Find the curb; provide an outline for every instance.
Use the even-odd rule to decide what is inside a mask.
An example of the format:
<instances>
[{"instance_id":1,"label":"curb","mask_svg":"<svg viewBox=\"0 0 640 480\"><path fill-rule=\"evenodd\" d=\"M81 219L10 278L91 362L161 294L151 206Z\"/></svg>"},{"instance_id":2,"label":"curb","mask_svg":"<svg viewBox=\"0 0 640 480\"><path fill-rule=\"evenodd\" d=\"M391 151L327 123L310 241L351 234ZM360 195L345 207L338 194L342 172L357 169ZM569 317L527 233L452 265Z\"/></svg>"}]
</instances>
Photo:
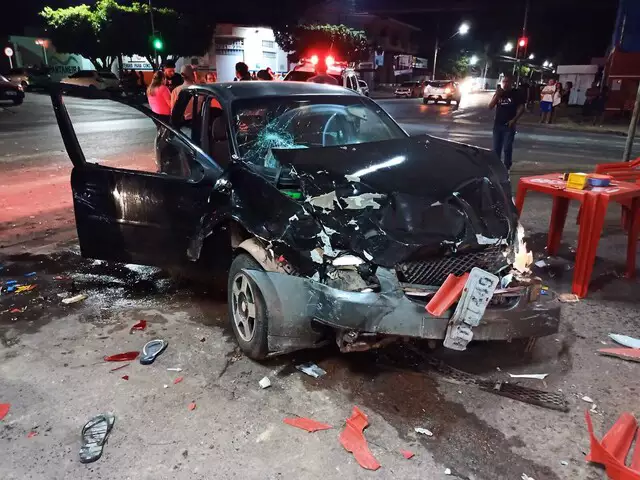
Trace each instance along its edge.
<instances>
[{"instance_id":1,"label":"curb","mask_svg":"<svg viewBox=\"0 0 640 480\"><path fill-rule=\"evenodd\" d=\"M542 124L538 122L526 122L520 121L519 124L523 126L533 126L553 130L561 130L585 133L592 133L600 135L607 135L623 137L627 138L627 133L616 130L606 129L597 130L597 129L582 128L578 126L565 125L561 124Z\"/></svg>"}]
</instances>

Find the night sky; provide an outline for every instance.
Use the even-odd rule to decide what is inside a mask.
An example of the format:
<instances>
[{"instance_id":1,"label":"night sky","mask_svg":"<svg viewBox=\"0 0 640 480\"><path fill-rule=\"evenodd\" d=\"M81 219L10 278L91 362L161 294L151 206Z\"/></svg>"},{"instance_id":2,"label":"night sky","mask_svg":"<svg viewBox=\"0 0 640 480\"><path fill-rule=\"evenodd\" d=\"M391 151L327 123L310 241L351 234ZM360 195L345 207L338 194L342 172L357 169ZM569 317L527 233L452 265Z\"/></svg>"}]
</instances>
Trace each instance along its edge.
<instances>
[{"instance_id":1,"label":"night sky","mask_svg":"<svg viewBox=\"0 0 640 480\"><path fill-rule=\"evenodd\" d=\"M367 0L340 0L358 11L393 17L421 28L421 54L427 57L432 56L436 30L442 40L451 35L462 20L471 23L471 30L465 38L457 37L443 45L443 54L451 55L460 50L482 53L488 43L491 53L499 52L508 39L514 42L521 34L526 0ZM537 59L549 59L556 64L589 63L591 57L603 56L610 42L618 0L532 0L528 22L529 52L534 52ZM177 6L204 11L221 21L269 23L274 20L274 12L282 12L288 9L276 8L283 0L246 0L235 5L209 0L153 0L154 6ZM36 13L45 6L64 6L92 2L87 0L20 0L9 2L2 8L11 8L11 21L5 14L0 26L0 35L22 34L25 26L40 26ZM313 4L315 0L284 0L295 5Z\"/></svg>"}]
</instances>

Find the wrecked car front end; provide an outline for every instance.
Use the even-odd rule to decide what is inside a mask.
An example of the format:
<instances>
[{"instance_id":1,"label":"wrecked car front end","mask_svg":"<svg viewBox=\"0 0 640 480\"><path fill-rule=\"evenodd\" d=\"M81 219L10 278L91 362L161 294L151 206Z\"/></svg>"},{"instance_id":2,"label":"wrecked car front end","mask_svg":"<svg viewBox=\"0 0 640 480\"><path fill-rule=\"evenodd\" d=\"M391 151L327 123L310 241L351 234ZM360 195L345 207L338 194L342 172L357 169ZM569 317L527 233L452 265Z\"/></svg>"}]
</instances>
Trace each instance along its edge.
<instances>
[{"instance_id":1,"label":"wrecked car front end","mask_svg":"<svg viewBox=\"0 0 640 480\"><path fill-rule=\"evenodd\" d=\"M471 328L474 340L507 340L545 336L558 331L560 307L550 295L541 296L541 282L513 269L517 256L524 253L518 237L518 217L513 204L507 172L489 151L429 137L414 137L336 147L278 150L272 152L280 167L275 182L263 182L259 169L241 167L233 173L235 218L243 218L246 228L264 244L264 255L283 268L244 271L264 295L269 318L269 352L279 353L321 345L334 337L342 351L355 351L380 346L400 338L446 339L456 304L434 317L424 308L450 274L463 275L478 267L499 280L480 322Z\"/></svg>"}]
</instances>

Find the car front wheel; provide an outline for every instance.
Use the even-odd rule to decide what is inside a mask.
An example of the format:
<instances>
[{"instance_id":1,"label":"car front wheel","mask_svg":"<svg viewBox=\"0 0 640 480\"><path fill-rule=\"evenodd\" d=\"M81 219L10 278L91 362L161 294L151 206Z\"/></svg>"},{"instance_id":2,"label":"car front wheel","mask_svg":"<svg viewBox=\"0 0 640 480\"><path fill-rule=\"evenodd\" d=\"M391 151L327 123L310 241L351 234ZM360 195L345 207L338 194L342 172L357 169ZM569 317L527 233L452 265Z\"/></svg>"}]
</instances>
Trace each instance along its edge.
<instances>
[{"instance_id":1,"label":"car front wheel","mask_svg":"<svg viewBox=\"0 0 640 480\"><path fill-rule=\"evenodd\" d=\"M263 295L256 284L242 271L243 269L258 270L263 270L260 264L248 254L242 252L234 259L229 270L228 287L228 300L229 316L232 328L238 344L245 355L254 360L262 360L268 355L268 322L267 311Z\"/></svg>"},{"instance_id":2,"label":"car front wheel","mask_svg":"<svg viewBox=\"0 0 640 480\"><path fill-rule=\"evenodd\" d=\"M22 104L23 103L23 99L16 99L14 100L13 101L13 105L17 106Z\"/></svg>"}]
</instances>

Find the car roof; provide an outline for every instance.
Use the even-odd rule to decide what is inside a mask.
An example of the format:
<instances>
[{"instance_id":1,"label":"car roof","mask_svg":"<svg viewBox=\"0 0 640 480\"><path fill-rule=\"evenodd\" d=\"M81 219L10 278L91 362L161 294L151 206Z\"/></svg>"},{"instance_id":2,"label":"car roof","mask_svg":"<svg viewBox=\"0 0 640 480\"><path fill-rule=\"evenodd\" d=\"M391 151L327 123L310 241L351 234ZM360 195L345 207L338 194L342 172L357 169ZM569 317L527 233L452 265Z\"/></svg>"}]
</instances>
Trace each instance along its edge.
<instances>
[{"instance_id":1,"label":"car roof","mask_svg":"<svg viewBox=\"0 0 640 480\"><path fill-rule=\"evenodd\" d=\"M231 102L238 99L245 99L262 97L291 96L324 95L349 96L362 97L359 93L342 87L325 84L318 84L310 82L282 81L239 81L234 82L207 84L199 84L191 88L210 91L226 102Z\"/></svg>"}]
</instances>

